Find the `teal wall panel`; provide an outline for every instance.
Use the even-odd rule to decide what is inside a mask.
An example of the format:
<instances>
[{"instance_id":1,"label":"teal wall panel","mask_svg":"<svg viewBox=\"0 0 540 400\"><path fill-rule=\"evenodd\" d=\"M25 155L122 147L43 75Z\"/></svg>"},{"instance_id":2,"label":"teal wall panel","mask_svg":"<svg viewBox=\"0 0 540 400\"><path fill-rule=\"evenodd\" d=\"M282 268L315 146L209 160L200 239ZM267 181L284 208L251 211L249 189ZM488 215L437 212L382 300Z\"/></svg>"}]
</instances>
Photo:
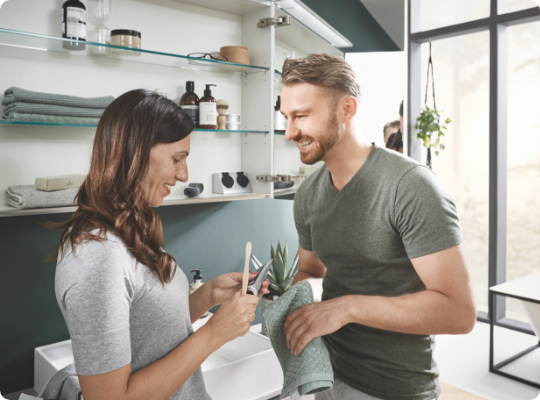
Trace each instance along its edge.
<instances>
[{"instance_id":1,"label":"teal wall panel","mask_svg":"<svg viewBox=\"0 0 540 400\"><path fill-rule=\"evenodd\" d=\"M340 49L346 53L365 52L401 51L397 45L373 17L362 3L358 0L301 0L311 9L353 43L353 47Z\"/></svg>"},{"instance_id":2,"label":"teal wall panel","mask_svg":"<svg viewBox=\"0 0 540 400\"><path fill-rule=\"evenodd\" d=\"M54 263L44 263L44 258L52 250L46 247L57 243L60 233L43 228L39 223L48 220L58 222L68 219L69 213L55 215L0 218L0 249L2 254L0 264L0 392L6 394L33 386L34 348L68 339L69 335L54 294ZM192 281L191 269L202 268L203 280L208 281L221 273L243 270L246 241L252 241L253 252L259 259L267 261L270 257L270 241L289 241L291 253L297 251L298 239L293 220L293 202L262 199L222 203L162 207L157 209L162 219L166 250L177 259L180 267ZM255 323L261 322L258 314Z\"/></svg>"}]
</instances>

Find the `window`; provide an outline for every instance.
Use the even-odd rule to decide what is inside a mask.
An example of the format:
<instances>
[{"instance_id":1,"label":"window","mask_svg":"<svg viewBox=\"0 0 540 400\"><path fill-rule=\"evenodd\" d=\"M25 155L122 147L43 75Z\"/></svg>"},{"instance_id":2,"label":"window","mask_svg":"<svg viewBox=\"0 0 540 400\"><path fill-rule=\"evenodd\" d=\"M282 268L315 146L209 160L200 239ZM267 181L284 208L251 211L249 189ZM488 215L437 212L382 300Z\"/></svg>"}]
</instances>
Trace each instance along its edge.
<instances>
[{"instance_id":1,"label":"window","mask_svg":"<svg viewBox=\"0 0 540 400\"><path fill-rule=\"evenodd\" d=\"M425 31L488 17L490 12L490 7L489 0L447 0L443 1L425 0L417 0L419 7L419 25L420 31ZM517 1L526 1L524 0L514 0Z\"/></svg>"}]
</instances>

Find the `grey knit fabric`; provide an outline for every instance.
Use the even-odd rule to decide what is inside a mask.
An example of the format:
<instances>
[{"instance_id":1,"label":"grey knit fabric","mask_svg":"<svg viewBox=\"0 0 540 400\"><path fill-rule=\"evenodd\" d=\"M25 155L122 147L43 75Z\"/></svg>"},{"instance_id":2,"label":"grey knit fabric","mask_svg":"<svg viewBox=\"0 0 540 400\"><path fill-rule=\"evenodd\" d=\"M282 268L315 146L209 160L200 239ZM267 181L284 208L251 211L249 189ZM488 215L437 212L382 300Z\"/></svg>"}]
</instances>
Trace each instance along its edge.
<instances>
[{"instance_id":1,"label":"grey knit fabric","mask_svg":"<svg viewBox=\"0 0 540 400\"><path fill-rule=\"evenodd\" d=\"M102 116L104 109L87 108L79 107L71 107L54 105L22 102L14 102L6 106L3 114L6 119L11 115L15 113L22 114L31 114L50 115L74 117L99 118Z\"/></svg>"},{"instance_id":2,"label":"grey knit fabric","mask_svg":"<svg viewBox=\"0 0 540 400\"><path fill-rule=\"evenodd\" d=\"M72 107L104 109L114 100L114 96L109 96L90 98L86 98L66 95L37 92L27 90L17 87L11 87L5 90L2 105L7 106L16 102L33 103Z\"/></svg>"},{"instance_id":3,"label":"grey knit fabric","mask_svg":"<svg viewBox=\"0 0 540 400\"><path fill-rule=\"evenodd\" d=\"M7 190L7 205L20 209L48 208L52 207L73 206L76 204L74 199L79 189L77 188L60 190L48 192L36 190L34 185L22 185L20 186L10 186Z\"/></svg>"},{"instance_id":4,"label":"grey knit fabric","mask_svg":"<svg viewBox=\"0 0 540 400\"><path fill-rule=\"evenodd\" d=\"M325 391L332 387L334 378L328 350L320 337L311 340L302 351L299 356L294 356L287 347L286 340L283 330L284 323L288 315L302 306L313 302L313 295L311 287L308 282L302 281L295 285L284 295L261 309L261 313L267 325L271 342L282 368L284 375L284 384L281 394L281 400L297 387L300 396Z\"/></svg>"},{"instance_id":5,"label":"grey knit fabric","mask_svg":"<svg viewBox=\"0 0 540 400\"><path fill-rule=\"evenodd\" d=\"M21 114L16 112L16 113L11 114L5 118L7 120L21 122L41 123L60 124L66 124L89 125L96 126L99 122L99 118L72 117L51 115L27 114Z\"/></svg>"},{"instance_id":6,"label":"grey knit fabric","mask_svg":"<svg viewBox=\"0 0 540 400\"><path fill-rule=\"evenodd\" d=\"M80 385L74 364L70 364L57 372L46 384L39 397L45 400L81 400L82 397L81 392Z\"/></svg>"}]
</instances>

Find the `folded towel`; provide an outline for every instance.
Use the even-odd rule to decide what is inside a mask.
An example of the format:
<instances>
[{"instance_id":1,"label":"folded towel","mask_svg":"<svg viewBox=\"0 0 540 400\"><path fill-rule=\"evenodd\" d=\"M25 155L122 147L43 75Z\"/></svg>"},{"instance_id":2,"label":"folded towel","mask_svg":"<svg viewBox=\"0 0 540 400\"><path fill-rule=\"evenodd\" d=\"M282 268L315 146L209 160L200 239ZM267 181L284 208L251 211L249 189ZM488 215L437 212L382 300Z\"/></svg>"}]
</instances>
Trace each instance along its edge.
<instances>
[{"instance_id":1,"label":"folded towel","mask_svg":"<svg viewBox=\"0 0 540 400\"><path fill-rule=\"evenodd\" d=\"M109 96L90 98L86 98L73 96L35 92L16 87L12 87L5 90L2 105L6 106L12 103L17 102L35 103L53 105L73 107L105 109L114 99L114 96Z\"/></svg>"},{"instance_id":2,"label":"folded towel","mask_svg":"<svg viewBox=\"0 0 540 400\"><path fill-rule=\"evenodd\" d=\"M283 327L285 320L290 313L305 305L313 302L313 294L309 282L301 281L295 285L285 294L262 308L261 313L268 328L270 340L281 365L284 375L284 384L281 394L281 400L288 395L293 399L306 394L311 394L327 390L332 387L334 380L333 372L328 351L325 345L320 337L311 340L302 351L299 356L293 356L287 347Z\"/></svg>"},{"instance_id":3,"label":"folded towel","mask_svg":"<svg viewBox=\"0 0 540 400\"><path fill-rule=\"evenodd\" d=\"M51 115L75 117L100 118L102 116L104 109L87 108L71 107L52 105L34 103L16 102L8 105L4 110L4 117L8 117L12 114L16 113L25 114L32 114Z\"/></svg>"},{"instance_id":4,"label":"folded towel","mask_svg":"<svg viewBox=\"0 0 540 400\"><path fill-rule=\"evenodd\" d=\"M39 396L39 398L46 400L81 400L82 397L79 380L73 363L69 365L57 372L46 384Z\"/></svg>"},{"instance_id":5,"label":"folded towel","mask_svg":"<svg viewBox=\"0 0 540 400\"><path fill-rule=\"evenodd\" d=\"M70 117L64 116L47 115L31 114L24 114L14 113L5 118L7 120L21 122L43 123L62 124L92 125L97 125L99 122L99 118Z\"/></svg>"},{"instance_id":6,"label":"folded towel","mask_svg":"<svg viewBox=\"0 0 540 400\"><path fill-rule=\"evenodd\" d=\"M78 188L67 189L48 192L36 190L34 185L23 185L19 186L10 186L7 190L7 205L20 209L29 209L40 208L59 207L76 205L74 198L78 192Z\"/></svg>"}]
</instances>

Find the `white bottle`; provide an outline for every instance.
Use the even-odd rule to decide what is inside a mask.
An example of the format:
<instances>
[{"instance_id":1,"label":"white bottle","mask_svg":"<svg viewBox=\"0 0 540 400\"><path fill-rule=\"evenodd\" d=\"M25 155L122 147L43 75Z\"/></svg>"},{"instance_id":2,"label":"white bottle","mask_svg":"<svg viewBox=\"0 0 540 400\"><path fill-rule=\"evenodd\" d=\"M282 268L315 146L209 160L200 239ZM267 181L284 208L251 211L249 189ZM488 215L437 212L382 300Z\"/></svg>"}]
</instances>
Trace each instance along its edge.
<instances>
[{"instance_id":1,"label":"white bottle","mask_svg":"<svg viewBox=\"0 0 540 400\"><path fill-rule=\"evenodd\" d=\"M191 294L194 292L203 285L201 271L200 269L190 271L193 272L191 273L195 272L194 278L194 282L193 283L189 285L189 294ZM207 312L200 317L203 318L209 315L209 312Z\"/></svg>"}]
</instances>

